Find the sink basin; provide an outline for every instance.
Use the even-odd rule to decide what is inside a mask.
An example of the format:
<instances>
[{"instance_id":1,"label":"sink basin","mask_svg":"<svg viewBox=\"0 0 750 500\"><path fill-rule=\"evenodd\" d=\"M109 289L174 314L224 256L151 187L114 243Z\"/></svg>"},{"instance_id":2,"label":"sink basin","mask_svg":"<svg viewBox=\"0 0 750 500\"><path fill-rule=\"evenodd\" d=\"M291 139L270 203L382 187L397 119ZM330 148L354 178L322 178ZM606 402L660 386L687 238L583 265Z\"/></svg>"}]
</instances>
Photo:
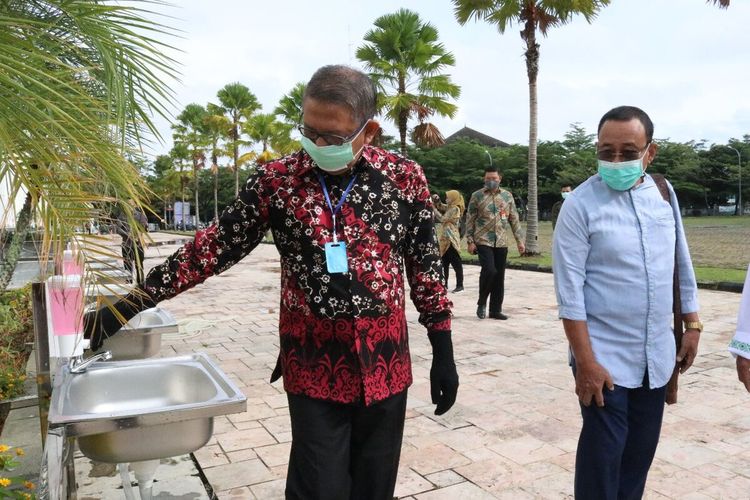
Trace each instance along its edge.
<instances>
[{"instance_id":1,"label":"sink basin","mask_svg":"<svg viewBox=\"0 0 750 500\"><path fill-rule=\"evenodd\" d=\"M94 362L83 374L72 374L64 368L53 392L49 412L49 422L52 427L65 426L67 436L78 438L80 451L89 458L103 462L116 463L142 461L181 455L194 451L207 443L213 433L213 416L243 412L246 407L246 398L234 384L204 353L187 356L131 361Z\"/></svg>"},{"instance_id":2,"label":"sink basin","mask_svg":"<svg viewBox=\"0 0 750 500\"><path fill-rule=\"evenodd\" d=\"M102 347L96 352L111 351L113 360L122 360L143 359L157 355L161 347L162 334L169 333L177 333L178 327L175 318L167 311L158 307L145 310L132 319L115 335L105 340Z\"/></svg>"}]
</instances>

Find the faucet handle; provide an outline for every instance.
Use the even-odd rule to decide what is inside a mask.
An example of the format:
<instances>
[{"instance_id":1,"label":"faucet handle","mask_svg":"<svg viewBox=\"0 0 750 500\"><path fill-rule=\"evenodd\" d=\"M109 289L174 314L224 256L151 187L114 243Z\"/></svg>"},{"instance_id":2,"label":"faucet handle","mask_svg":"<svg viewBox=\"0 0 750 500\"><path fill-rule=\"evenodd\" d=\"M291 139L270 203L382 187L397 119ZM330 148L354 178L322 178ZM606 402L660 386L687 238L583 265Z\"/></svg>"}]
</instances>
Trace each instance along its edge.
<instances>
[{"instance_id":1,"label":"faucet handle","mask_svg":"<svg viewBox=\"0 0 750 500\"><path fill-rule=\"evenodd\" d=\"M72 357L69 363L69 369L71 373L81 373L85 372L90 365L95 362L100 361L106 361L111 359L112 355L111 351L106 351L93 355L83 361L82 356Z\"/></svg>"}]
</instances>

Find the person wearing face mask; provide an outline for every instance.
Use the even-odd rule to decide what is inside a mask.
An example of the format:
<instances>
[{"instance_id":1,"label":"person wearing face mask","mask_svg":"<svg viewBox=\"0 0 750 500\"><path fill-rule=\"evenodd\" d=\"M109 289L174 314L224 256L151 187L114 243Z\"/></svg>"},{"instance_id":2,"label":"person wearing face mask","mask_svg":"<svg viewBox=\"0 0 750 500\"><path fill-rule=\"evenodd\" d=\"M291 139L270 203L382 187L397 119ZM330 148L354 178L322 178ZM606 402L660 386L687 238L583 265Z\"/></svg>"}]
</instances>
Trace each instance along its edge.
<instances>
[{"instance_id":1,"label":"person wearing face mask","mask_svg":"<svg viewBox=\"0 0 750 500\"><path fill-rule=\"evenodd\" d=\"M561 208L566 198L571 194L572 188L570 184L566 184L561 186L561 200L557 201L553 206L551 210L551 219L553 230L554 230L559 214Z\"/></svg>"},{"instance_id":2,"label":"person wearing face mask","mask_svg":"<svg viewBox=\"0 0 750 500\"><path fill-rule=\"evenodd\" d=\"M643 110L631 106L621 106L608 111L599 121L597 149L598 172L575 189L562 206L553 237L553 272L560 317L569 343L570 355L583 422L577 450L574 487L576 499L634 499L642 497L648 472L658 443L669 381L675 371L684 372L693 364L703 326L698 315L697 287L676 195L668 182L665 187L671 201L667 203L647 169L655 157L657 146L653 141L654 124ZM673 283L681 305L684 332L678 353L673 333ZM675 265L680 281L674 284Z\"/></svg>"},{"instance_id":3,"label":"person wearing face mask","mask_svg":"<svg viewBox=\"0 0 750 500\"><path fill-rule=\"evenodd\" d=\"M464 198L458 190L448 190L446 194L446 203L442 203L438 195L432 196L435 207L434 218L441 223L442 228L438 238L446 287L448 282L450 266L453 267L456 277L456 286L452 292L457 293L463 291L463 268L460 256L461 244L461 238L459 229L461 218L465 211Z\"/></svg>"},{"instance_id":4,"label":"person wearing face mask","mask_svg":"<svg viewBox=\"0 0 750 500\"><path fill-rule=\"evenodd\" d=\"M499 187L503 176L493 166L485 168L484 188L474 192L471 197L467 211L466 235L468 252L477 254L481 265L478 302L476 314L479 319L484 319L486 315L487 300L489 296L489 318L507 321L508 316L503 313L505 267L508 253L509 231L516 240L518 252L523 255L525 249L521 231L521 227L512 192Z\"/></svg>"},{"instance_id":5,"label":"person wearing face mask","mask_svg":"<svg viewBox=\"0 0 750 500\"><path fill-rule=\"evenodd\" d=\"M286 483L286 499L353 499L392 500L395 487L406 412L407 389L413 382L405 310L405 280L432 347L433 359L429 375L431 396L437 416L449 410L457 398L458 381L451 338L451 305L442 279L441 262L432 219L433 205L422 168L412 160L370 145L381 127L373 118L376 111L376 86L366 74L347 66L323 66L311 78L303 95L302 150L257 167L235 199L211 227L197 232L195 238L150 272L143 285L114 307L126 321L139 311L183 292L239 262L259 244L269 228L280 257L281 287L279 322L280 355L271 381L283 375L291 422L291 448ZM106 309L85 316L85 328L94 349L121 327L113 312Z\"/></svg>"}]
</instances>

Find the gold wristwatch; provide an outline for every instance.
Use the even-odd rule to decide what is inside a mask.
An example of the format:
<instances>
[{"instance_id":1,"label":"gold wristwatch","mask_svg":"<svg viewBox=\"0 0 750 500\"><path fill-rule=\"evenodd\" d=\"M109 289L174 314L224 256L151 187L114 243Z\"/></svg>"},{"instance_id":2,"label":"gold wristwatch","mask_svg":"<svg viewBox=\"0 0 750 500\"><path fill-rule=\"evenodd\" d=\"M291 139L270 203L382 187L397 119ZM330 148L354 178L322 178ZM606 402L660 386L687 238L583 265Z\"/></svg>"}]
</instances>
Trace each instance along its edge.
<instances>
[{"instance_id":1,"label":"gold wristwatch","mask_svg":"<svg viewBox=\"0 0 750 500\"><path fill-rule=\"evenodd\" d=\"M702 322L698 321L686 321L684 322L683 322L685 330L691 329L695 329L699 331L700 332L702 332L704 327Z\"/></svg>"}]
</instances>

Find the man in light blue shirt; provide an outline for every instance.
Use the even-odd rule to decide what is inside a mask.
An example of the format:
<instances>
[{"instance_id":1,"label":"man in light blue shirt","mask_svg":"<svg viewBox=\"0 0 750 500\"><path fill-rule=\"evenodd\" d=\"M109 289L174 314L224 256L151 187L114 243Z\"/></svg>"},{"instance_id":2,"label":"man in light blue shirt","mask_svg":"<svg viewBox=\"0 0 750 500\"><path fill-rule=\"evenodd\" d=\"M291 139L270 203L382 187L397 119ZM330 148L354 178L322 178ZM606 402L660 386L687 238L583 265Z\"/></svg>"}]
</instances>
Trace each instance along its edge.
<instances>
[{"instance_id":1,"label":"man in light blue shirt","mask_svg":"<svg viewBox=\"0 0 750 500\"><path fill-rule=\"evenodd\" d=\"M668 184L672 204L665 201L651 176L644 173L656 154L657 146L653 141L653 124L646 113L636 107L622 106L605 113L598 125L598 172L573 191L562 207L554 233L553 266L559 313L569 342L583 420L576 461L575 496L579 499L640 499L659 438L667 384L676 366L683 372L690 367L696 355L702 325L698 317L697 287L675 193ZM681 350L677 353L672 329L673 275L675 261L679 267L679 285L685 330Z\"/></svg>"}]
</instances>

